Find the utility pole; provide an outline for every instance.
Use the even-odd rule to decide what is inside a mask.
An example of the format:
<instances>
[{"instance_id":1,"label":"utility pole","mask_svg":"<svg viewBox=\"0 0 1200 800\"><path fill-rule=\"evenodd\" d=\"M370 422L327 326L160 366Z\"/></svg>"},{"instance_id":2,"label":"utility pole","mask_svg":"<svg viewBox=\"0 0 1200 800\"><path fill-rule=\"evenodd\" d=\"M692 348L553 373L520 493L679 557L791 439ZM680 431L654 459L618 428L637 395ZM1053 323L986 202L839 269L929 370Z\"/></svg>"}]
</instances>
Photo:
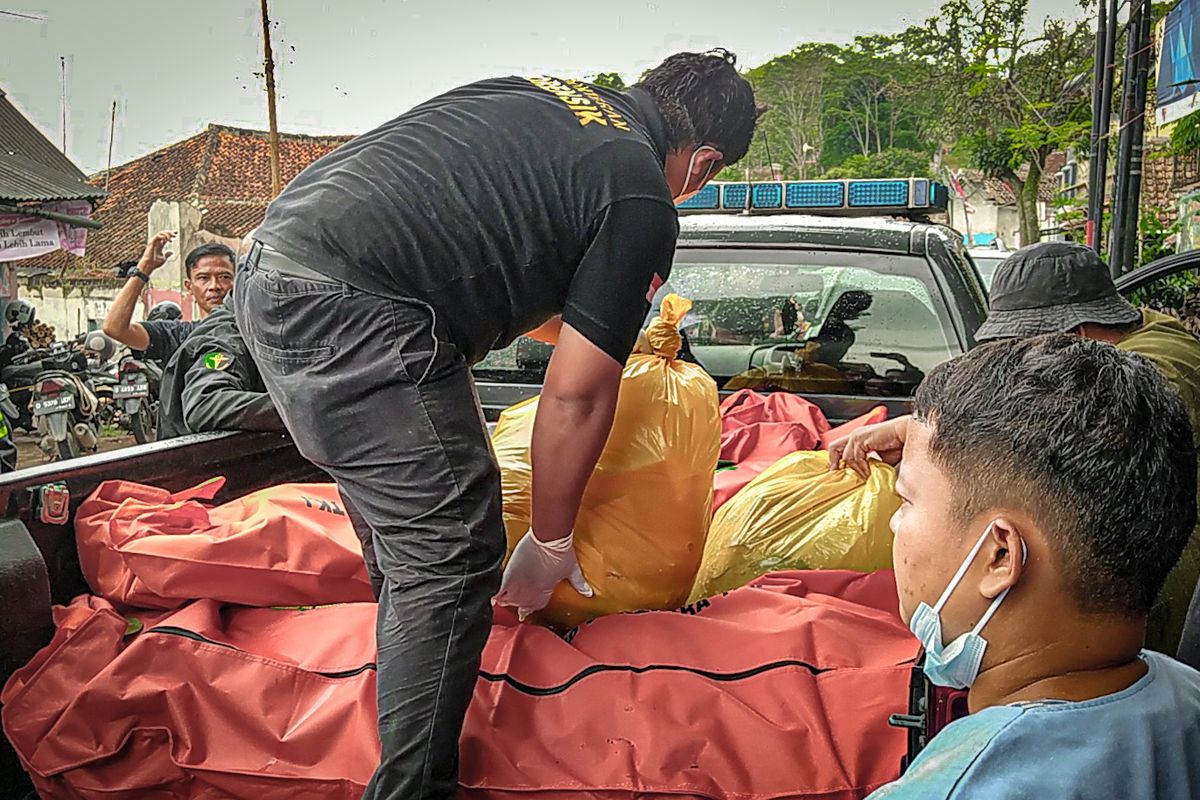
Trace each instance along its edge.
<instances>
[{"instance_id":1,"label":"utility pole","mask_svg":"<svg viewBox=\"0 0 1200 800\"><path fill-rule=\"evenodd\" d=\"M1107 15L1104 0L1100 0L1095 58L1095 77L1093 101L1093 122L1091 148L1089 163L1087 238L1088 245L1098 252L1102 249L1103 235L1103 217L1107 185L1107 164L1115 65L1115 54L1118 25L1119 0L1109 0Z\"/></svg>"},{"instance_id":2,"label":"utility pole","mask_svg":"<svg viewBox=\"0 0 1200 800\"><path fill-rule=\"evenodd\" d=\"M1137 35L1138 41L1135 62L1133 116L1129 123L1131 142L1129 160L1129 177L1125 194L1125 207L1123 219L1125 234L1120 260L1122 274L1135 269L1138 249L1141 190L1142 186L1146 101L1152 53L1152 0L1146 0L1140 18L1140 23Z\"/></svg>"},{"instance_id":3,"label":"utility pole","mask_svg":"<svg viewBox=\"0 0 1200 800\"><path fill-rule=\"evenodd\" d=\"M1151 22L1151 6L1149 0L1136 0L1131 6L1127 29L1127 43L1123 82L1123 96L1116 172L1114 185L1113 226L1109 254L1110 269L1114 278L1132 269L1136 245L1141 174L1141 155L1144 131L1146 84L1148 78Z\"/></svg>"},{"instance_id":4,"label":"utility pole","mask_svg":"<svg viewBox=\"0 0 1200 800\"><path fill-rule=\"evenodd\" d=\"M272 197L277 196L281 190L281 178L279 156L279 143L276 114L274 71L270 34L270 23L268 11L268 0L261 0L261 13L263 29L264 59L264 67L268 100L268 114L270 138L270 156L272 187Z\"/></svg>"}]
</instances>

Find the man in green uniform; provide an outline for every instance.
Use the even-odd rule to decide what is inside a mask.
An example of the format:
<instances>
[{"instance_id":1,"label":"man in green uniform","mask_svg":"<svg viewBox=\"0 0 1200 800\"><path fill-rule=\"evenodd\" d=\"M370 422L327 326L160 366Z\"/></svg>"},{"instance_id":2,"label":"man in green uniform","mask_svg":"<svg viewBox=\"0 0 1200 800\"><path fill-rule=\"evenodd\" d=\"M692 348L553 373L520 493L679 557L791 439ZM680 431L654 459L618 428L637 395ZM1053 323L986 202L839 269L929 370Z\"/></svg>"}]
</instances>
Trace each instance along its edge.
<instances>
[{"instance_id":1,"label":"man in green uniform","mask_svg":"<svg viewBox=\"0 0 1200 800\"><path fill-rule=\"evenodd\" d=\"M238 330L232 307L232 297L228 298L197 325L175 353L163 374L159 416L159 439L171 438L191 433L234 430L263 431L284 431L284 425L266 390L258 370Z\"/></svg>"}]
</instances>

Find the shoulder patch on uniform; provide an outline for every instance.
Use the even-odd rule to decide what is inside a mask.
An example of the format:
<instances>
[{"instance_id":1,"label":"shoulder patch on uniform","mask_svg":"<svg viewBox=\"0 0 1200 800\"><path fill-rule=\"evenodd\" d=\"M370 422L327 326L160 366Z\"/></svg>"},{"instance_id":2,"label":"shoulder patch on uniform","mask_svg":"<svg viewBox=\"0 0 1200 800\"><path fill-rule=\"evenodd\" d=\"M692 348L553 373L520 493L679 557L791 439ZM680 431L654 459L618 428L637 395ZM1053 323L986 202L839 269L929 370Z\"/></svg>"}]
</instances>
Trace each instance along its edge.
<instances>
[{"instance_id":1,"label":"shoulder patch on uniform","mask_svg":"<svg viewBox=\"0 0 1200 800\"><path fill-rule=\"evenodd\" d=\"M232 364L232 358L223 352L219 351L212 351L204 355L204 364L207 369L222 371L226 370Z\"/></svg>"}]
</instances>

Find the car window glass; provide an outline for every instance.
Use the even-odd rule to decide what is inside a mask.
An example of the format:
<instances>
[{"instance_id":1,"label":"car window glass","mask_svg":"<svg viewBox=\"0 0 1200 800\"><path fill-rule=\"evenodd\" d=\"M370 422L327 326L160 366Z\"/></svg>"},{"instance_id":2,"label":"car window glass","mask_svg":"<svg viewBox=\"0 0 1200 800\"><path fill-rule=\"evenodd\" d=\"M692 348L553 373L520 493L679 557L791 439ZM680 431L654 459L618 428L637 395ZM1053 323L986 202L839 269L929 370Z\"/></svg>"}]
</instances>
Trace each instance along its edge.
<instances>
[{"instance_id":1,"label":"car window glass","mask_svg":"<svg viewBox=\"0 0 1200 800\"><path fill-rule=\"evenodd\" d=\"M995 255L972 255L972 259L977 267L980 275L986 288L990 291L996 270L1005 259L1006 255L997 254Z\"/></svg>"},{"instance_id":2,"label":"car window glass","mask_svg":"<svg viewBox=\"0 0 1200 800\"><path fill-rule=\"evenodd\" d=\"M679 249L670 278L655 297L653 307L671 290L694 301L682 326L686 349L685 356L702 365L724 388L780 389L805 393L908 396L931 368L954 354L947 315L934 288L928 264L921 257L878 253L817 251L744 251ZM523 337L507 349L489 355L475 369L482 380L539 383L551 349Z\"/></svg>"}]
</instances>

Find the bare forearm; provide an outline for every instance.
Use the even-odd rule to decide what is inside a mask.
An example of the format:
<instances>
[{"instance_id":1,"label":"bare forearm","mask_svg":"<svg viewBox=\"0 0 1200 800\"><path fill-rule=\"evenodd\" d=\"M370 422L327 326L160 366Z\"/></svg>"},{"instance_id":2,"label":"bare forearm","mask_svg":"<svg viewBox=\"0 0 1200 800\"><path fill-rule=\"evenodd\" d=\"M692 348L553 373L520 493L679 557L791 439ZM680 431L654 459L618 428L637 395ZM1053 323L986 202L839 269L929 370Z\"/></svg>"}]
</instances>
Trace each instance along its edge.
<instances>
[{"instance_id":1,"label":"bare forearm","mask_svg":"<svg viewBox=\"0 0 1200 800\"><path fill-rule=\"evenodd\" d=\"M591 398L569 398L543 394L539 404L532 440L533 493L532 500L533 529L536 537L544 541L559 539L572 532L582 497L609 435L615 411L617 388L615 383L611 391Z\"/></svg>"},{"instance_id":2,"label":"bare forearm","mask_svg":"<svg viewBox=\"0 0 1200 800\"><path fill-rule=\"evenodd\" d=\"M146 284L139 278L131 276L118 294L103 323L103 332L108 336L136 350L145 350L149 344L149 338L140 324L131 322L135 308L141 297Z\"/></svg>"}]
</instances>

